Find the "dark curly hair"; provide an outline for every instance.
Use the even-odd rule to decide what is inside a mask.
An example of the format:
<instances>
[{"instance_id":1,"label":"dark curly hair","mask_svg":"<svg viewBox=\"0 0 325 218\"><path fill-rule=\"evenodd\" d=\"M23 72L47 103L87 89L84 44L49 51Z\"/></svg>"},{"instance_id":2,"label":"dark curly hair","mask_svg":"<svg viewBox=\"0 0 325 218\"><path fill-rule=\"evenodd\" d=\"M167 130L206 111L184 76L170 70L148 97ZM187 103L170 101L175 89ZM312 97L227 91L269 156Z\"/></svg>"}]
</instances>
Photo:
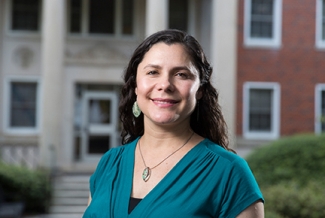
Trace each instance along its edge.
<instances>
[{"instance_id":1,"label":"dark curly hair","mask_svg":"<svg viewBox=\"0 0 325 218\"><path fill-rule=\"evenodd\" d=\"M182 31L171 29L157 32L146 38L135 50L124 73L124 84L121 91L121 98L119 107L120 117L122 124L122 130L121 134L122 140L122 145L132 141L138 137L144 134L144 122L142 113L138 118L134 117L132 110L132 106L136 100L136 96L135 92L136 84L137 67L142 60L144 56L154 44L161 42L168 44L179 44L183 45L189 55L192 59L193 63L198 71L200 79L200 87L199 89L202 93L202 97L198 102L190 118L190 125L194 132L195 132L203 137L207 138L228 150L232 150L228 146L227 126L221 111L221 108L218 102L218 92L212 85L210 81L211 75L213 71L198 41L193 37Z\"/></svg>"}]
</instances>

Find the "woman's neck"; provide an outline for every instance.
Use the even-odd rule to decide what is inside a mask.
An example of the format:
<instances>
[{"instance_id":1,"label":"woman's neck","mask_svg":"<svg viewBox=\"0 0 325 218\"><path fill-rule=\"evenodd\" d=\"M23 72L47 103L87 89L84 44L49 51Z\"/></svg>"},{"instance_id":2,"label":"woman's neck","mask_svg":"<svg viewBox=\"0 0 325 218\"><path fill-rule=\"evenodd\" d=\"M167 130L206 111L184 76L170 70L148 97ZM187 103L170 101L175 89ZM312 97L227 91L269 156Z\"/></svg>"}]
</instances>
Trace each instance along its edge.
<instances>
[{"instance_id":1,"label":"woman's neck","mask_svg":"<svg viewBox=\"0 0 325 218\"><path fill-rule=\"evenodd\" d=\"M185 129L178 129L174 131L173 130L163 131L155 131L149 130L144 132L144 134L141 138L141 143L144 147L157 148L173 148L176 144L176 148L177 146L185 141L192 135L193 132L189 127Z\"/></svg>"}]
</instances>

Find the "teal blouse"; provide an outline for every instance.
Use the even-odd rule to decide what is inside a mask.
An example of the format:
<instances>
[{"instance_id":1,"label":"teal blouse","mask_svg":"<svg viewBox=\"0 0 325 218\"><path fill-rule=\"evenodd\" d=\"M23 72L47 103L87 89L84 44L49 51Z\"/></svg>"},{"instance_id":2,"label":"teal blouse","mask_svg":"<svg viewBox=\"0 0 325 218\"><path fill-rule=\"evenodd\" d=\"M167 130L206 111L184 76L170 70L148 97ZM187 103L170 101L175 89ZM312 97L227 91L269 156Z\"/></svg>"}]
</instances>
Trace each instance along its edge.
<instances>
[{"instance_id":1,"label":"teal blouse","mask_svg":"<svg viewBox=\"0 0 325 218\"><path fill-rule=\"evenodd\" d=\"M85 212L82 218L155 218L161 217L168 218L189 217L193 218L198 217L202 218L207 217L233 218L257 200L264 200L257 183L246 161L237 155L230 152L219 146L207 139L203 140L185 155L176 165L133 210L129 215L128 208L132 187L135 149L138 139L130 143L110 150L101 158L96 170L90 179L90 189L92 200Z\"/></svg>"}]
</instances>

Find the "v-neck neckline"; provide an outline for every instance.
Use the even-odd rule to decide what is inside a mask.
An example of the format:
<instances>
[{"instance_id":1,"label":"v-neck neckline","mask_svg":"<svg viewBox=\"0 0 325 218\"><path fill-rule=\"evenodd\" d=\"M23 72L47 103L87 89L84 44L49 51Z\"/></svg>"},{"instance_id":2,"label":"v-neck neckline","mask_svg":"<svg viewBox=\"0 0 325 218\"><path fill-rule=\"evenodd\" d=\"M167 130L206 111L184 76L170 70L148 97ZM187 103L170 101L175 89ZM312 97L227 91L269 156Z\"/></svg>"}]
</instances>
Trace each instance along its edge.
<instances>
[{"instance_id":1,"label":"v-neck neckline","mask_svg":"<svg viewBox=\"0 0 325 218\"><path fill-rule=\"evenodd\" d=\"M123 208L124 213L126 213L128 217L136 216L134 214L139 213L136 211L141 211L141 208L145 207L146 202L152 198L153 198L154 194L162 190L162 187L167 184L166 179L168 182L168 178L172 177L176 170L181 167L184 166L183 162L195 155L203 148L203 146L199 146L207 139L204 139L198 143L185 154L176 164L153 188L138 204L131 212L132 213L128 213L128 208L129 202L132 192L133 182L135 159L135 154L136 146L140 137L138 137L135 141L134 139L133 145L130 149L127 156L127 164L126 162L127 171L126 175L127 179L127 191L124 192L125 196L123 198L124 200L123 204L127 206Z\"/></svg>"}]
</instances>

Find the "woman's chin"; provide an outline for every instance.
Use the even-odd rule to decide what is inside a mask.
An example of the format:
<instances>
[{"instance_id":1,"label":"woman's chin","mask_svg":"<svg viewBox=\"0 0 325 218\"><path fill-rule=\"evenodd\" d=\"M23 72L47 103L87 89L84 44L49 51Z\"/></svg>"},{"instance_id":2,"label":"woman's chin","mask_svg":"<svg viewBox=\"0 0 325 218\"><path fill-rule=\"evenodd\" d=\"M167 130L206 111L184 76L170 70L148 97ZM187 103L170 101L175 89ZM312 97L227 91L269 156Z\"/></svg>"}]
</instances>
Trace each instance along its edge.
<instances>
[{"instance_id":1,"label":"woman's chin","mask_svg":"<svg viewBox=\"0 0 325 218\"><path fill-rule=\"evenodd\" d=\"M161 116L157 117L152 117L150 120L156 124L159 125L165 125L172 124L176 122L178 120L179 116Z\"/></svg>"}]
</instances>

